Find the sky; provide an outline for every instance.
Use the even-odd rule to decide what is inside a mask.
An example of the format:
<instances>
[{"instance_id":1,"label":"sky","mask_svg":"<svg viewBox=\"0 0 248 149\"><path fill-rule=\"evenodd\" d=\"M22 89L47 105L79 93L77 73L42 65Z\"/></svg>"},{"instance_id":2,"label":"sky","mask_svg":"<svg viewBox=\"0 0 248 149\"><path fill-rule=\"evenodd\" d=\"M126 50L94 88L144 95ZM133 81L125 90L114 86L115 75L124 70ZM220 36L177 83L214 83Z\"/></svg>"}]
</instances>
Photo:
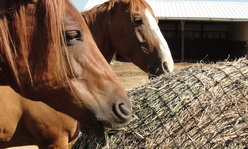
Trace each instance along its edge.
<instances>
[{"instance_id":1,"label":"sky","mask_svg":"<svg viewBox=\"0 0 248 149\"><path fill-rule=\"evenodd\" d=\"M79 11L82 11L84 7L88 1L89 0L71 0L71 1L74 5Z\"/></svg>"},{"instance_id":2,"label":"sky","mask_svg":"<svg viewBox=\"0 0 248 149\"><path fill-rule=\"evenodd\" d=\"M88 1L89 0L71 0L75 7L80 11L82 11L84 7ZM248 2L248 0L161 0L164 1L224 1L239 2Z\"/></svg>"}]
</instances>

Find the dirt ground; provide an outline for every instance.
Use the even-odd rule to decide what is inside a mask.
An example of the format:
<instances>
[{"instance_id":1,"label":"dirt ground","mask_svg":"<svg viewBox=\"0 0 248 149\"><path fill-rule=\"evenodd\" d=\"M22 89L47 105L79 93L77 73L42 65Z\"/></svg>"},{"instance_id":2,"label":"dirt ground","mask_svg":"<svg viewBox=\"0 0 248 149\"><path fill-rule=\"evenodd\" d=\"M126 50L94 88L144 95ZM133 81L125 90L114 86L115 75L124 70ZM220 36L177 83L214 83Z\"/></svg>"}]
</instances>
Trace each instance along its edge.
<instances>
[{"instance_id":1,"label":"dirt ground","mask_svg":"<svg viewBox=\"0 0 248 149\"><path fill-rule=\"evenodd\" d=\"M131 89L148 81L148 75L135 65L133 63L129 62L128 62L115 61L111 63L111 66L117 75L120 81L126 90L130 90ZM176 71L182 68L187 67L192 65L196 65L196 63L175 63L175 66L174 71Z\"/></svg>"},{"instance_id":2,"label":"dirt ground","mask_svg":"<svg viewBox=\"0 0 248 149\"><path fill-rule=\"evenodd\" d=\"M117 75L117 76L125 89L128 90L129 90L148 81L148 75L135 65L134 64L130 62L120 61L113 61L112 63L111 61L111 66ZM193 65L197 65L194 63L175 63L175 67L174 71L181 69L181 68ZM19 147L7 148L10 149L38 149L38 147L36 146L25 146L23 147Z\"/></svg>"}]
</instances>

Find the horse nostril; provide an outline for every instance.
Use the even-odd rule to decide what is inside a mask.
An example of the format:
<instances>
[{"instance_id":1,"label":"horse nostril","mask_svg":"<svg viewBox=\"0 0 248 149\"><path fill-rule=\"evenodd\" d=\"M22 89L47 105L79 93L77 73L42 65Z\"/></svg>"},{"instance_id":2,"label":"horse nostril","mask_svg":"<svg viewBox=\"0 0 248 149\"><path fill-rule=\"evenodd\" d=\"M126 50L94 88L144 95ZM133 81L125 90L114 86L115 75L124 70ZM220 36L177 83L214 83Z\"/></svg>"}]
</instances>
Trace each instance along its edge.
<instances>
[{"instance_id":1,"label":"horse nostril","mask_svg":"<svg viewBox=\"0 0 248 149\"><path fill-rule=\"evenodd\" d=\"M123 103L118 103L120 104L115 104L113 107L113 111L118 118L126 122L127 121L130 119L131 115L131 107L129 106L127 106Z\"/></svg>"},{"instance_id":2,"label":"horse nostril","mask_svg":"<svg viewBox=\"0 0 248 149\"><path fill-rule=\"evenodd\" d=\"M122 103L123 104L119 104L119 108L122 113L127 116L130 116L131 111L129 111L131 110L127 107Z\"/></svg>"}]
</instances>

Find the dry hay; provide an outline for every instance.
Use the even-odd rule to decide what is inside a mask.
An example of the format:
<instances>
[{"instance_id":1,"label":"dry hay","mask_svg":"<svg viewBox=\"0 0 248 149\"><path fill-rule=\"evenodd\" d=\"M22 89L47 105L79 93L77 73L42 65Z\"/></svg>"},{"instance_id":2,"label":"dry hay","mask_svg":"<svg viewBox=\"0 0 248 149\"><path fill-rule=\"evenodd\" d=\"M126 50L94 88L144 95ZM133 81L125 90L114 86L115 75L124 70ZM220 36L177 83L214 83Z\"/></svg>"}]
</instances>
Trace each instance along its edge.
<instances>
[{"instance_id":1,"label":"dry hay","mask_svg":"<svg viewBox=\"0 0 248 149\"><path fill-rule=\"evenodd\" d=\"M226 62L209 65L192 66L173 73L165 75L157 79L136 88L127 93L132 101L133 110L133 114L130 124L119 130L112 130L107 133L105 139L95 139L82 135L73 148L112 148L110 149L121 148L157 148L161 149L168 148L247 148L248 140L248 60L244 59L240 59L233 62Z\"/></svg>"}]
</instances>

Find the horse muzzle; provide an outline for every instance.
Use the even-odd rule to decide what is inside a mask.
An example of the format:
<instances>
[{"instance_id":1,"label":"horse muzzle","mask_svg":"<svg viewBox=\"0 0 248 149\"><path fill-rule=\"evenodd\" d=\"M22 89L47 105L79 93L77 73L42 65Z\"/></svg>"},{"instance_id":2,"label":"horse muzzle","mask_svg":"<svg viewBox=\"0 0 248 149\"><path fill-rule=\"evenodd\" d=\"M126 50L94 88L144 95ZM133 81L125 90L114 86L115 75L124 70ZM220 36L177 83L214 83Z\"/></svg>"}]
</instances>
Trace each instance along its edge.
<instances>
[{"instance_id":1,"label":"horse muzzle","mask_svg":"<svg viewBox=\"0 0 248 149\"><path fill-rule=\"evenodd\" d=\"M174 63L173 65L166 63L168 62L163 62L161 66L159 67L155 67L158 66L158 65L151 66L148 70L149 79L154 78L163 74L169 73L173 71L174 67Z\"/></svg>"}]
</instances>

